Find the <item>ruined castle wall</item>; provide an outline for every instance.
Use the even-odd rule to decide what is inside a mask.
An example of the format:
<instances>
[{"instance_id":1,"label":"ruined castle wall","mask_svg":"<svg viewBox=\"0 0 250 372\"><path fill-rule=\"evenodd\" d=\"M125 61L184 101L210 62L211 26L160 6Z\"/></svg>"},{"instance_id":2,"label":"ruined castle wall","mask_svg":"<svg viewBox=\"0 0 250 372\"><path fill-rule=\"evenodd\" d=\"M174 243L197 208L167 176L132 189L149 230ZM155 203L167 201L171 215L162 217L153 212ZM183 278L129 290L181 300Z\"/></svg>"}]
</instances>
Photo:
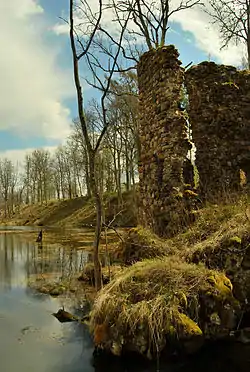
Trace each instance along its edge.
<instances>
[{"instance_id":1,"label":"ruined castle wall","mask_svg":"<svg viewBox=\"0 0 250 372\"><path fill-rule=\"evenodd\" d=\"M185 75L185 82L189 96L189 116L192 128L193 140L196 147L196 164L199 174L201 192L208 198L220 195L225 192L238 189L240 184L240 168L250 168L250 156L246 154L250 147L250 92L249 88L250 84L249 74L245 72L241 72L230 66L218 65L212 62L204 62L189 69Z\"/></svg>"},{"instance_id":2,"label":"ruined castle wall","mask_svg":"<svg viewBox=\"0 0 250 372\"><path fill-rule=\"evenodd\" d=\"M237 138L233 145L237 148L237 163L241 169L245 172L248 185L250 182L250 73L249 69L244 71L237 71L237 74L235 78L235 83L238 88L237 97L237 102L238 112L237 121L240 133L240 140L237 136Z\"/></svg>"},{"instance_id":3,"label":"ruined castle wall","mask_svg":"<svg viewBox=\"0 0 250 372\"><path fill-rule=\"evenodd\" d=\"M139 134L141 143L139 169L140 187L140 192L142 211L141 219L145 225L152 227L155 232L162 233L162 223L164 215L168 208L174 188L181 187L183 183L182 176L182 167L188 151L190 147L186 135L186 122L182 113L178 108L178 103L180 99L181 89L184 79L184 70L180 66L181 62L177 59L179 55L174 46L169 46L159 49L149 51L142 56L138 65L138 70L140 117L140 125Z\"/></svg>"}]
</instances>

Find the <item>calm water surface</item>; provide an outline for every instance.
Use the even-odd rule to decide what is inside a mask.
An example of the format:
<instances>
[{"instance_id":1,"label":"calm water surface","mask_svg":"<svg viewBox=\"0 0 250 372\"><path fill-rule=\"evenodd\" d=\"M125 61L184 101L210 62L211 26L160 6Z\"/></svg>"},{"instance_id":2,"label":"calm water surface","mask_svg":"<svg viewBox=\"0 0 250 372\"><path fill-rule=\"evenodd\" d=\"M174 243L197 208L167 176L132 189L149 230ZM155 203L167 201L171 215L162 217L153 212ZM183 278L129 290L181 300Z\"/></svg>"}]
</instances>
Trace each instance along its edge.
<instances>
[{"instance_id":1,"label":"calm water surface","mask_svg":"<svg viewBox=\"0 0 250 372\"><path fill-rule=\"evenodd\" d=\"M58 276L70 275L74 271L80 271L87 259L87 255L82 252L66 252L60 247L53 246L53 248L44 246L42 252L38 248L37 244L23 240L21 233L8 231L0 231L0 372L119 372L154 372L158 370L155 365L148 366L136 364L128 360L106 359L93 359L93 346L86 328L82 325L75 323L60 323L51 314L64 304L57 299L48 296L35 293L27 287L27 281L31 275L53 270L58 272ZM249 371L250 365L250 347L237 344L229 346L225 345L215 346L204 351L191 360L185 362L178 362L174 364L161 364L160 371L168 372L197 372L204 371L221 372L225 371L232 372Z\"/></svg>"}]
</instances>

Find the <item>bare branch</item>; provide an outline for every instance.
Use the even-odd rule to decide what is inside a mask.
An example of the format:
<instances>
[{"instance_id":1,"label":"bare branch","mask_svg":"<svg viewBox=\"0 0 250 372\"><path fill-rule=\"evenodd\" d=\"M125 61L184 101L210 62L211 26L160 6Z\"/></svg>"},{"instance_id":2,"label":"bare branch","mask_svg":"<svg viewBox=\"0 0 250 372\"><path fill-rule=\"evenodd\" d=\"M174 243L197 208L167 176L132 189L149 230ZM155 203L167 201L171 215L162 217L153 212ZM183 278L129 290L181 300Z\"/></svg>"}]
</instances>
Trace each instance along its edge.
<instances>
[{"instance_id":1,"label":"bare branch","mask_svg":"<svg viewBox=\"0 0 250 372\"><path fill-rule=\"evenodd\" d=\"M248 53L248 61L250 66L250 0L209 0L210 8L205 10L207 14L211 17L212 23L218 25L221 36L222 42L221 50L222 49L228 46L230 42L234 42L237 44L241 42L246 45Z\"/></svg>"},{"instance_id":2,"label":"bare branch","mask_svg":"<svg viewBox=\"0 0 250 372\"><path fill-rule=\"evenodd\" d=\"M83 49L82 53L80 53L77 57L78 61L79 60L88 53L88 51L91 45L95 35L99 27L102 15L102 9L103 3L102 5L102 0L99 0L99 10L98 17L96 21L95 26L93 30L86 46L87 47L83 47L83 46L82 42L81 45ZM90 10L91 10L87 2L85 2ZM78 41L79 43L79 38Z\"/></svg>"},{"instance_id":3,"label":"bare branch","mask_svg":"<svg viewBox=\"0 0 250 372\"><path fill-rule=\"evenodd\" d=\"M128 22L130 18L130 11L124 23L123 27L120 34L117 51L114 58L112 68L111 68L109 76L108 76L106 88L102 96L101 101L101 105L102 109L104 126L102 131L98 139L97 143L94 150L95 153L98 149L107 130L108 125L107 116L105 105L105 100L109 90L113 76L114 71L117 64L117 61L120 54L123 37L124 34L126 30Z\"/></svg>"},{"instance_id":4,"label":"bare branch","mask_svg":"<svg viewBox=\"0 0 250 372\"><path fill-rule=\"evenodd\" d=\"M170 17L175 13L183 10L192 8L198 5L203 5L202 0L180 0L180 4L174 9L170 11L170 0L157 0L153 1L147 0L135 0L134 4L131 0L118 0L116 4L114 4L118 17L127 12L131 11L132 20L136 29L134 27L128 31L128 33L142 37L143 37L149 49L161 47L165 44L167 31L170 29L168 25Z\"/></svg>"}]
</instances>

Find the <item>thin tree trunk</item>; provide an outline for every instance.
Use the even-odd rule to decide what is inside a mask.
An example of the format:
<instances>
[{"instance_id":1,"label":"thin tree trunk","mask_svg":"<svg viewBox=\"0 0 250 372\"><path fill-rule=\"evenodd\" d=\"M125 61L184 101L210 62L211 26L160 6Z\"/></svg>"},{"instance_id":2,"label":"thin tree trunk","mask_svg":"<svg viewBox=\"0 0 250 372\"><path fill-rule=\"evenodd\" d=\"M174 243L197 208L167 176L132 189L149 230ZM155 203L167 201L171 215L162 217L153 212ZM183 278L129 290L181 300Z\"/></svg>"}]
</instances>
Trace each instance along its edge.
<instances>
[{"instance_id":1,"label":"thin tree trunk","mask_svg":"<svg viewBox=\"0 0 250 372\"><path fill-rule=\"evenodd\" d=\"M117 185L118 201L118 206L119 208L122 203L122 197L121 180L121 153L120 151L116 153L118 153L117 162L118 162L117 167Z\"/></svg>"},{"instance_id":2,"label":"thin tree trunk","mask_svg":"<svg viewBox=\"0 0 250 372\"><path fill-rule=\"evenodd\" d=\"M101 264L99 258L99 244L102 225L102 208L101 199L98 191L95 174L95 157L96 153L93 151L89 137L86 123L84 113L82 89L79 76L79 71L78 58L75 44L74 33L73 3L73 0L70 0L70 38L73 61L74 79L77 95L77 101L79 117L82 131L86 144L89 163L89 171L91 190L95 199L96 209L96 220L95 235L93 247L93 254L95 277L95 287L98 291L102 287L102 283Z\"/></svg>"},{"instance_id":3,"label":"thin tree trunk","mask_svg":"<svg viewBox=\"0 0 250 372\"><path fill-rule=\"evenodd\" d=\"M84 147L85 163L85 171L86 179L87 193L87 197L91 197L92 196L91 193L90 179L89 172L89 159L86 147Z\"/></svg>"},{"instance_id":4,"label":"thin tree trunk","mask_svg":"<svg viewBox=\"0 0 250 372\"><path fill-rule=\"evenodd\" d=\"M96 210L96 218L95 235L93 247L93 259L95 275L95 286L96 290L100 290L102 287L102 280L101 263L99 257L99 246L102 224L102 204L101 199L97 185L95 171L95 160L96 158L94 152L90 158L89 162L90 170L90 175L91 189L95 200Z\"/></svg>"},{"instance_id":5,"label":"thin tree trunk","mask_svg":"<svg viewBox=\"0 0 250 372\"><path fill-rule=\"evenodd\" d=\"M248 67L250 70L250 2L248 2L247 5L247 51L248 57L247 55L248 59Z\"/></svg>"}]
</instances>

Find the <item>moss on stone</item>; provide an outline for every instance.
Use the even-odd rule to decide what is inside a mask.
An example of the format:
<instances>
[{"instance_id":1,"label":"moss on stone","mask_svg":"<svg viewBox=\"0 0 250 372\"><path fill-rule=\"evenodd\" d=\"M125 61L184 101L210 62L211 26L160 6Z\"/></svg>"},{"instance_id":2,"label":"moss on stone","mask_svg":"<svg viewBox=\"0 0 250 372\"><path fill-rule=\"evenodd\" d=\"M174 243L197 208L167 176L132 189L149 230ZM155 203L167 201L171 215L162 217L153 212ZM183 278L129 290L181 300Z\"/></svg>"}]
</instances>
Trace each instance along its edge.
<instances>
[{"instance_id":1,"label":"moss on stone","mask_svg":"<svg viewBox=\"0 0 250 372\"><path fill-rule=\"evenodd\" d=\"M237 236L232 236L234 237L230 237L229 242L236 245L241 245L242 241L241 237Z\"/></svg>"}]
</instances>

